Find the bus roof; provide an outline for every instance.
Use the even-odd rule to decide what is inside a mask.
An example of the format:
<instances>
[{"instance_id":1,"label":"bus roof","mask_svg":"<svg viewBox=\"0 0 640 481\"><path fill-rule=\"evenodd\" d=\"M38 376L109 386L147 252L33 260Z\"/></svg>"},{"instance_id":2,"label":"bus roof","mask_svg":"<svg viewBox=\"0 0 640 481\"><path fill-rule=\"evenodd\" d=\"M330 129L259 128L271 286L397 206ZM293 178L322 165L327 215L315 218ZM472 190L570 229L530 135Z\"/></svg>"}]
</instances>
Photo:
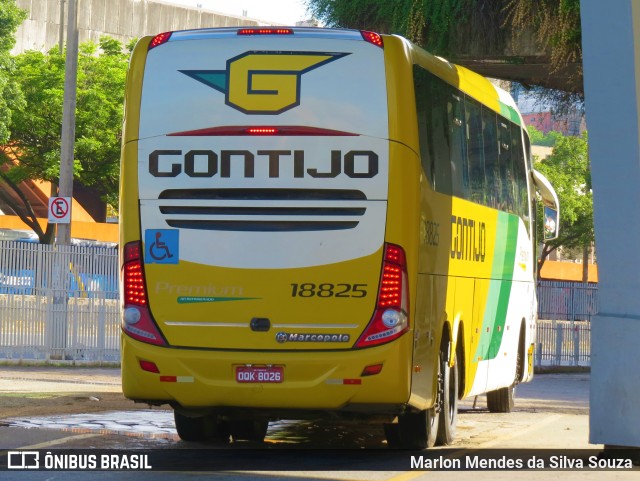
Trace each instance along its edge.
<instances>
[{"instance_id":1,"label":"bus roof","mask_svg":"<svg viewBox=\"0 0 640 481\"><path fill-rule=\"evenodd\" d=\"M509 93L497 86L481 75L466 68L452 63L441 57L431 54L420 47L407 41L410 44L414 62L423 67L448 83L497 112L504 117L519 125L524 127L524 122L514 101Z\"/></svg>"}]
</instances>

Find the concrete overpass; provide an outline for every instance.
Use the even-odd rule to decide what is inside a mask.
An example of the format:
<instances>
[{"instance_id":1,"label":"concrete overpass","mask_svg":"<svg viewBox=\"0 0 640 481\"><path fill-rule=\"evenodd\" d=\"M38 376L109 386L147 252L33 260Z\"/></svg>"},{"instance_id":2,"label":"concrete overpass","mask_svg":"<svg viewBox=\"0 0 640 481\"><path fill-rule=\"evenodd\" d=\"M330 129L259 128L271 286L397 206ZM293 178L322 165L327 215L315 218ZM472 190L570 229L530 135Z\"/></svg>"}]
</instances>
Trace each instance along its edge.
<instances>
[{"instance_id":1,"label":"concrete overpass","mask_svg":"<svg viewBox=\"0 0 640 481\"><path fill-rule=\"evenodd\" d=\"M78 4L79 42L90 40L97 42L102 35L108 35L125 43L132 39L167 31L209 27L224 27L270 25L255 19L224 14L197 8L192 8L171 4L170 0L80 0ZM46 50L59 45L60 35L61 3L65 0L17 0L17 6L29 12L28 17L19 28L16 34L16 45L11 54L16 54L26 50ZM63 17L66 21L66 8Z\"/></svg>"},{"instance_id":2,"label":"concrete overpass","mask_svg":"<svg viewBox=\"0 0 640 481\"><path fill-rule=\"evenodd\" d=\"M559 71L552 73L548 54L536 48L531 32L521 32L515 40L505 27L501 27L504 21L501 9L485 15L498 16L497 20L459 26L454 36L452 53L448 55L449 60L472 69L485 76L520 82L525 85L537 85L574 92L582 92L581 63L574 63ZM167 31L193 28L249 25L270 25L257 19L228 15L202 9L173 5L170 0L81 0L79 4L79 22L80 42L88 40L98 41L101 35L109 35L123 42L145 35ZM16 45L12 53L16 54L28 49L45 50L58 45L60 36L60 4L65 0L17 0L17 5L29 12L29 18L18 28Z\"/></svg>"},{"instance_id":3,"label":"concrete overpass","mask_svg":"<svg viewBox=\"0 0 640 481\"><path fill-rule=\"evenodd\" d=\"M464 55L452 57L451 61L471 69L485 76L518 82L526 86L540 86L579 94L583 94L582 71L582 63L573 63L558 71L552 71L548 55L541 53L534 55L521 55L515 52L511 55L495 56L489 56L482 58L476 58Z\"/></svg>"}]
</instances>

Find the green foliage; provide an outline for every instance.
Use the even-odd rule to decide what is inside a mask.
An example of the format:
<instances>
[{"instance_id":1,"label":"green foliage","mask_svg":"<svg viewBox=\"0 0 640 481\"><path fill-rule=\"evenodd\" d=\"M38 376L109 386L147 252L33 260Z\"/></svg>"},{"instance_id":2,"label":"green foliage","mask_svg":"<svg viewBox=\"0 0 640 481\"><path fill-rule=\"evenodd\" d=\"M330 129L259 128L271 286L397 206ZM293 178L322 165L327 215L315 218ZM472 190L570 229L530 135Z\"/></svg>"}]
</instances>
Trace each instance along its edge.
<instances>
[{"instance_id":1,"label":"green foliage","mask_svg":"<svg viewBox=\"0 0 640 481\"><path fill-rule=\"evenodd\" d=\"M582 53L580 7L580 0L510 0L505 8L508 13L506 24L511 30L513 38L517 40L519 35L532 33L540 49L549 53L552 73L558 72L568 65L575 63L580 65L574 77L568 81L569 91L582 91L582 70L581 66Z\"/></svg>"},{"instance_id":2,"label":"green foliage","mask_svg":"<svg viewBox=\"0 0 640 481\"><path fill-rule=\"evenodd\" d=\"M593 207L592 185L588 154L588 140L586 132L582 137L561 136L556 143L552 155L536 164L536 168L547 177L556 190L560 204L560 237L544 245L541 257L542 262L554 250L561 246L568 248L582 248L590 246L594 240ZM542 208L538 212L538 237L542 239Z\"/></svg>"},{"instance_id":3,"label":"green foliage","mask_svg":"<svg viewBox=\"0 0 640 481\"><path fill-rule=\"evenodd\" d=\"M314 17L322 21L328 26L372 30L382 33L393 33L402 35L434 52L448 53L454 27L468 17L469 7L477 0L307 0L307 7Z\"/></svg>"},{"instance_id":4,"label":"green foliage","mask_svg":"<svg viewBox=\"0 0 640 481\"><path fill-rule=\"evenodd\" d=\"M306 0L308 11L328 26L371 30L402 35L435 54L448 56L462 52L480 56L487 52L492 53L506 51L521 43L528 45L533 38L538 50L548 55L552 73L561 72L569 65L574 73L566 82L567 101L574 94L581 98L583 93L580 9L580 0Z\"/></svg>"},{"instance_id":5,"label":"green foliage","mask_svg":"<svg viewBox=\"0 0 640 481\"><path fill-rule=\"evenodd\" d=\"M0 144L6 142L9 136L9 125L11 121L11 115L12 109L15 105L19 105L22 101L19 90L14 79L14 63L9 53L15 44L15 33L18 27L26 17L26 12L17 7L15 0L0 0Z\"/></svg>"},{"instance_id":6,"label":"green foliage","mask_svg":"<svg viewBox=\"0 0 640 481\"><path fill-rule=\"evenodd\" d=\"M563 138L563 134L556 131L552 131L546 134L540 131L530 124L527 128L532 146L533 145L550 147L554 147L559 140Z\"/></svg>"},{"instance_id":7,"label":"green foliage","mask_svg":"<svg viewBox=\"0 0 640 481\"><path fill-rule=\"evenodd\" d=\"M97 187L110 203L117 203L118 164L120 152L121 130L125 81L128 57L122 50L122 45L115 39L104 37L98 46L91 42L83 43L79 49L77 88L75 163L74 177L86 186ZM57 48L45 54L35 51L26 52L16 57L17 78L26 101L24 106L15 110L11 139L21 165L11 170L12 179L18 181L26 178L46 180L57 184L59 174L60 140L64 86L65 54L60 54Z\"/></svg>"},{"instance_id":8,"label":"green foliage","mask_svg":"<svg viewBox=\"0 0 640 481\"><path fill-rule=\"evenodd\" d=\"M103 37L98 46L90 41L79 46L74 167L74 178L84 185L95 189L110 204L117 206L120 149L125 80L128 63L128 54L123 51L121 43L111 38ZM23 103L14 105L8 149L19 161L18 165L11 164L6 156L0 159L8 169L4 176L5 182L15 191L15 186L24 179L45 180L57 185L59 176L60 158L60 143L64 90L65 53L61 53L55 48L46 53L29 51L15 57L16 73L15 77L24 99ZM29 211L30 205L11 205L19 215ZM38 227L29 223L39 235Z\"/></svg>"}]
</instances>

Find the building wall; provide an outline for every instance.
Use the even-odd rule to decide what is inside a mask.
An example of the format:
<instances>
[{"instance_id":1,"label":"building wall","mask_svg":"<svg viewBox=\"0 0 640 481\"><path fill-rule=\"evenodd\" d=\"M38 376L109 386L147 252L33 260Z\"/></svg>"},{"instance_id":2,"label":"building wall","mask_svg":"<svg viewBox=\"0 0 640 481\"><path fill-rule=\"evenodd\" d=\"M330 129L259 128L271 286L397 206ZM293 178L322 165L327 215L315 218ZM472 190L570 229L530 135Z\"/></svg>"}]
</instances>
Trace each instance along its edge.
<instances>
[{"instance_id":1,"label":"building wall","mask_svg":"<svg viewBox=\"0 0 640 481\"><path fill-rule=\"evenodd\" d=\"M586 129L586 124L584 116L578 112L572 112L559 116L554 115L551 111L539 111L541 112L524 113L522 114L525 124L534 126L538 130L546 134L553 130L567 136L577 136L582 134Z\"/></svg>"},{"instance_id":2,"label":"building wall","mask_svg":"<svg viewBox=\"0 0 640 481\"><path fill-rule=\"evenodd\" d=\"M216 27L252 26L260 24L256 20L212 12L206 10L174 5L153 0L76 0L78 7L79 42L90 40L97 42L102 35L108 35L126 43L131 39L168 31L197 28ZM19 28L16 34L16 45L11 53L16 54L26 50L48 50L59 45L60 35L60 9L62 0L17 0L17 6L30 12L28 17ZM63 19L66 24L66 11ZM63 36L66 41L66 28Z\"/></svg>"},{"instance_id":3,"label":"building wall","mask_svg":"<svg viewBox=\"0 0 640 481\"><path fill-rule=\"evenodd\" d=\"M526 125L530 125L535 127L538 130L546 134L553 130L553 125L551 117L551 112L539 112L535 113L521 114Z\"/></svg>"}]
</instances>

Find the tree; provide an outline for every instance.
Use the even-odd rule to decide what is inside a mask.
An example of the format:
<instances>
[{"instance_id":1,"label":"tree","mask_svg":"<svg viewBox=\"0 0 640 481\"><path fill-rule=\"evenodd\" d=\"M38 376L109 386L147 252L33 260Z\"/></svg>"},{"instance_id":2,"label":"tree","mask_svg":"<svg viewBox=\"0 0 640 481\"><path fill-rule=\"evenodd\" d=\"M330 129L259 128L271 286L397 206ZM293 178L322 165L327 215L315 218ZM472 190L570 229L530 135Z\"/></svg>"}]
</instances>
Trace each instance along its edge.
<instances>
[{"instance_id":1,"label":"tree","mask_svg":"<svg viewBox=\"0 0 640 481\"><path fill-rule=\"evenodd\" d=\"M0 145L7 141L9 134L9 125L11 121L12 108L16 106L20 106L22 101L18 87L14 79L14 63L10 53L15 44L15 33L18 27L26 17L26 12L18 8L14 0L0 0Z\"/></svg>"},{"instance_id":2,"label":"tree","mask_svg":"<svg viewBox=\"0 0 640 481\"><path fill-rule=\"evenodd\" d=\"M552 131L546 134L540 131L535 127L530 124L527 128L529 134L531 145L534 145L550 147L554 147L560 138L564 137L562 133L556 131Z\"/></svg>"},{"instance_id":3,"label":"tree","mask_svg":"<svg viewBox=\"0 0 640 481\"><path fill-rule=\"evenodd\" d=\"M12 189L22 200L19 204L0 190L3 200L9 204L21 219L35 231L42 243L51 242L52 225L43 232L29 203L18 187L21 182L27 179L48 181L57 186L59 177L60 157L60 138L64 85L65 54L53 49L47 53L32 51L26 52L16 57L16 78L24 98L24 103L14 109L11 125L11 134L0 161L6 167L2 177L6 188ZM117 205L119 166L124 89L128 58L118 41L104 36L100 41L99 46L91 42L83 43L79 48L74 178L85 186L93 188L104 200L113 206Z\"/></svg>"},{"instance_id":4,"label":"tree","mask_svg":"<svg viewBox=\"0 0 640 481\"><path fill-rule=\"evenodd\" d=\"M569 77L564 83L565 88L550 95L561 103L568 104L583 97L580 7L581 0L340 0L306 0L308 10L328 26L372 30L403 35L434 54L448 56L458 51L462 51L480 58L486 53L505 51L521 42L528 43L532 38L536 49L547 57L551 74L566 72ZM523 56L513 57L512 62L526 61Z\"/></svg>"},{"instance_id":5,"label":"tree","mask_svg":"<svg viewBox=\"0 0 640 481\"><path fill-rule=\"evenodd\" d=\"M591 177L588 154L588 139L586 133L579 137L563 136L557 142L551 155L545 159L536 164L536 169L543 173L554 187L558 195L560 206L560 237L544 244L540 257L540 269L551 252L561 246L565 248L580 248L584 252L594 243L593 203ZM538 212L538 238L542 239L542 208Z\"/></svg>"},{"instance_id":6,"label":"tree","mask_svg":"<svg viewBox=\"0 0 640 481\"><path fill-rule=\"evenodd\" d=\"M455 26L469 18L469 9L476 0L442 0L438 1L418 0L307 0L309 12L329 26L373 30L383 33L395 33L400 34L438 54L447 53L455 36Z\"/></svg>"},{"instance_id":7,"label":"tree","mask_svg":"<svg viewBox=\"0 0 640 481\"><path fill-rule=\"evenodd\" d=\"M570 64L579 64L574 76L568 82L582 90L583 76L580 7L580 0L509 0L506 7L508 14L507 22L515 39L523 32L532 32L540 49L549 53L552 74L560 71Z\"/></svg>"}]
</instances>

